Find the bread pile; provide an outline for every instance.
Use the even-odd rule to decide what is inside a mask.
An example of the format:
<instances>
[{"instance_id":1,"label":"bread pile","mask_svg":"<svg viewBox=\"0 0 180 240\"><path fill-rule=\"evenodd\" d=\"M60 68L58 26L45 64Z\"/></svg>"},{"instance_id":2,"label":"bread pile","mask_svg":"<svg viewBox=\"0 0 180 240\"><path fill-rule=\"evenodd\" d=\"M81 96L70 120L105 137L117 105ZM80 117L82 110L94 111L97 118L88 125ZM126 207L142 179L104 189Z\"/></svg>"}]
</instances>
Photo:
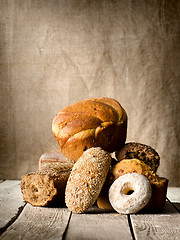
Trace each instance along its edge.
<instances>
[{"instance_id":1,"label":"bread pile","mask_svg":"<svg viewBox=\"0 0 180 240\"><path fill-rule=\"evenodd\" d=\"M132 173L138 173L145 176L151 184L152 191L152 195L150 200L143 210L152 212L157 211L162 211L164 207L166 199L168 180L165 178L159 177L156 172L160 163L160 158L157 152L151 147L144 144L139 143L129 142L124 145L120 150L116 151L116 162L111 168L109 172L102 190L97 200L97 204L99 208L106 209L113 209L109 201L108 192L111 185L116 179L125 174Z\"/></svg>"},{"instance_id":2,"label":"bread pile","mask_svg":"<svg viewBox=\"0 0 180 240\"><path fill-rule=\"evenodd\" d=\"M65 191L66 183L68 179L73 166L73 163L60 152L58 151L54 151L52 152L46 153L41 156L39 160L39 170L36 172L32 172L27 174L22 177L21 184L21 190L23 194L23 199L27 202L34 206L65 206Z\"/></svg>"},{"instance_id":3,"label":"bread pile","mask_svg":"<svg viewBox=\"0 0 180 240\"><path fill-rule=\"evenodd\" d=\"M117 178L125 174L135 172L144 176L150 181L152 189L152 196L149 202L145 207L149 211L160 210L164 207L168 180L164 178L160 178L156 173L159 163L160 158L157 152L149 146L138 143L126 143L127 125L127 116L126 112L120 104L114 99L102 97L89 99L70 105L58 112L52 123L52 130L61 151L43 154L39 160L39 169L37 172L24 175L21 182L21 189L24 200L35 206L44 206L49 205L58 206L67 206L72 212L79 213L84 212L97 201L97 207L105 209L112 209L108 196L108 192L111 185ZM112 152L116 157L112 158Z\"/></svg>"}]
</instances>

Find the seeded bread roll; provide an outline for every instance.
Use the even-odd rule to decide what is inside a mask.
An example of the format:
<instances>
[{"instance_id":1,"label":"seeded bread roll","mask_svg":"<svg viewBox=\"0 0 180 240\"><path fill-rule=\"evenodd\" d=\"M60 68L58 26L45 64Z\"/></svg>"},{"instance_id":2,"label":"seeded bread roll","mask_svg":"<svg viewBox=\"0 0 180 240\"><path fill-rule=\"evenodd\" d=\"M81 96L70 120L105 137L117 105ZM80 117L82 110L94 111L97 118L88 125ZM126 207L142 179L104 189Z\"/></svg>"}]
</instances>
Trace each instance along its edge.
<instances>
[{"instance_id":1,"label":"seeded bread roll","mask_svg":"<svg viewBox=\"0 0 180 240\"><path fill-rule=\"evenodd\" d=\"M127 116L125 111L117 101L112 98L97 98L87 99L83 101L75 103L66 107L60 111L54 119L52 123L52 130L62 153L67 157L73 161L77 161L84 151L92 147L100 147L109 152L113 152L121 148L124 144L126 140L127 124Z\"/></svg>"},{"instance_id":2,"label":"seeded bread roll","mask_svg":"<svg viewBox=\"0 0 180 240\"><path fill-rule=\"evenodd\" d=\"M39 171L50 171L50 170L59 172L71 170L73 166L73 162L71 161L62 154L61 152L57 151L52 151L54 152L49 152L45 153L40 157L39 162Z\"/></svg>"},{"instance_id":3,"label":"seeded bread roll","mask_svg":"<svg viewBox=\"0 0 180 240\"><path fill-rule=\"evenodd\" d=\"M120 149L121 150L116 151L116 157L118 161L120 161L124 159L133 159L135 158L145 162L145 163L151 167L154 172L156 172L160 162L160 158L157 152L151 147L147 145L139 143L131 142L127 143Z\"/></svg>"},{"instance_id":4,"label":"seeded bread roll","mask_svg":"<svg viewBox=\"0 0 180 240\"><path fill-rule=\"evenodd\" d=\"M104 183L110 167L111 162L111 158L110 154L99 147L95 148L87 149L74 165L66 186L65 197L65 201L67 206L72 212L79 213L85 212L86 210L94 204L101 190Z\"/></svg>"},{"instance_id":5,"label":"seeded bread roll","mask_svg":"<svg viewBox=\"0 0 180 240\"><path fill-rule=\"evenodd\" d=\"M23 195L23 199L27 202L34 206L65 206L65 188L68 178L70 174L70 171L61 172L59 173L55 171L53 173L52 169L51 171L37 172L30 173L23 176L21 182L21 191Z\"/></svg>"}]
</instances>

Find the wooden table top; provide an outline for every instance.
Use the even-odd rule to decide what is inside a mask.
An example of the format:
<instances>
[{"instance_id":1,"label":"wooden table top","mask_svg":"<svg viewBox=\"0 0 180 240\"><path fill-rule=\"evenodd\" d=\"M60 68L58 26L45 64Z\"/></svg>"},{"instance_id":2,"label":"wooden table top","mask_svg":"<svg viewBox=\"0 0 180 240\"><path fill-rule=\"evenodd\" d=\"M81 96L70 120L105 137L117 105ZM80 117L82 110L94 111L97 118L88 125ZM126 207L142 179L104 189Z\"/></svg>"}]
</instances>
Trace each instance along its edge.
<instances>
[{"instance_id":1,"label":"wooden table top","mask_svg":"<svg viewBox=\"0 0 180 240\"><path fill-rule=\"evenodd\" d=\"M163 213L145 214L134 214L122 215L115 212L102 210L94 206L85 213L83 214L76 214L72 213L66 208L33 207L23 201L20 189L20 181L16 180L7 180L0 183L0 239L14 240L19 239L41 240L72 239L82 240L93 239L121 240L136 239L141 240L150 239L175 240L180 240L180 188L168 188L167 201Z\"/></svg>"}]
</instances>

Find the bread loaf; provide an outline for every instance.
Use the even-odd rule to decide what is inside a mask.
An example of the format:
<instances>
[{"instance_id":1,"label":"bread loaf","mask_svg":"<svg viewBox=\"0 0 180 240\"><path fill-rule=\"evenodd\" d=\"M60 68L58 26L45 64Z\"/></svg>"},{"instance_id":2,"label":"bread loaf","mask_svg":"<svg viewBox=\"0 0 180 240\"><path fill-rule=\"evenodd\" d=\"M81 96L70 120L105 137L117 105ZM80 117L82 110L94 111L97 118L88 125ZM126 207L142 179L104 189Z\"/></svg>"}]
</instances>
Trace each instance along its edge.
<instances>
[{"instance_id":1,"label":"bread loaf","mask_svg":"<svg viewBox=\"0 0 180 240\"><path fill-rule=\"evenodd\" d=\"M43 172L44 171L54 171L59 172L71 170L73 166L73 162L71 161L62 154L61 152L57 151L53 151L51 152L47 152L42 155L41 156L39 160L39 171Z\"/></svg>"},{"instance_id":2,"label":"bread loaf","mask_svg":"<svg viewBox=\"0 0 180 240\"><path fill-rule=\"evenodd\" d=\"M22 177L21 184L21 191L23 195L23 199L27 202L34 206L65 206L65 188L68 178L70 174L70 171L58 172L50 170L50 171L37 172L33 172L25 175Z\"/></svg>"},{"instance_id":3,"label":"bread loaf","mask_svg":"<svg viewBox=\"0 0 180 240\"><path fill-rule=\"evenodd\" d=\"M79 102L73 104L68 106L61 110L53 120L52 125L52 130L62 152L65 156L74 161L77 161L84 151L92 147L100 147L109 152L112 152L119 149L120 147L124 145L126 139L127 125L127 115L125 111L117 101L112 98L95 98L89 99Z\"/></svg>"},{"instance_id":4,"label":"bread loaf","mask_svg":"<svg viewBox=\"0 0 180 240\"><path fill-rule=\"evenodd\" d=\"M109 153L105 152L104 150L99 147L87 149L74 165L66 186L65 197L65 201L67 206L72 212L79 213L85 212L86 210L94 204L101 190L104 183L109 170L110 165L111 161L111 157Z\"/></svg>"},{"instance_id":5,"label":"bread loaf","mask_svg":"<svg viewBox=\"0 0 180 240\"><path fill-rule=\"evenodd\" d=\"M166 201L166 197L168 185L169 180L165 178L161 177L157 177L156 179L152 180L151 179L151 183L152 195L150 200L143 210L143 211L148 212L161 212L164 208Z\"/></svg>"}]
</instances>

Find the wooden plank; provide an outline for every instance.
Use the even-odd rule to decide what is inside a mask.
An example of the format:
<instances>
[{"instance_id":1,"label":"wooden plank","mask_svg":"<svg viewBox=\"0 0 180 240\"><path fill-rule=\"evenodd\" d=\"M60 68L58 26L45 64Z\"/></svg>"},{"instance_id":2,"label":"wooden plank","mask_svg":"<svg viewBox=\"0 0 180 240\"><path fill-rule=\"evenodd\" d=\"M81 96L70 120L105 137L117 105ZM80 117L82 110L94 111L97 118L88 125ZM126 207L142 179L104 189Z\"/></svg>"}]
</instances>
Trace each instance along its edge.
<instances>
[{"instance_id":1,"label":"wooden plank","mask_svg":"<svg viewBox=\"0 0 180 240\"><path fill-rule=\"evenodd\" d=\"M169 187L167 191L167 198L174 204L172 205L176 205L175 206L180 212L180 187Z\"/></svg>"},{"instance_id":2,"label":"wooden plank","mask_svg":"<svg viewBox=\"0 0 180 240\"><path fill-rule=\"evenodd\" d=\"M18 180L5 180L7 181L3 181L0 185L0 234L6 226L12 222L13 222L13 220L19 213L21 209L25 204L25 203L23 200L20 188L20 181Z\"/></svg>"},{"instance_id":3,"label":"wooden plank","mask_svg":"<svg viewBox=\"0 0 180 240\"><path fill-rule=\"evenodd\" d=\"M133 214L130 216L135 237L138 240L154 239L165 240L165 239L172 240L178 240L180 235L180 215L172 205L167 201L163 213L151 214Z\"/></svg>"},{"instance_id":4,"label":"wooden plank","mask_svg":"<svg viewBox=\"0 0 180 240\"><path fill-rule=\"evenodd\" d=\"M58 239L59 240L63 238L63 235L66 229L71 213L67 208L58 208L38 207L34 207L29 204L27 204L18 219L1 235L0 239L7 240L11 239L36 240L42 240L40 239L47 240L45 239L50 240L48 239L54 240Z\"/></svg>"},{"instance_id":5,"label":"wooden plank","mask_svg":"<svg viewBox=\"0 0 180 240\"><path fill-rule=\"evenodd\" d=\"M94 240L96 239L101 240L99 239L107 240L111 239L116 240L126 239L126 240L130 239L132 240L132 238L128 222L128 218L127 215L121 215L114 212L110 212L104 211L101 210L96 207L92 207L86 212L88 213L80 214L72 214L71 218L66 234L65 239L68 240L72 240L70 239L77 240L75 239L80 240L78 239L85 240L92 239Z\"/></svg>"}]
</instances>

